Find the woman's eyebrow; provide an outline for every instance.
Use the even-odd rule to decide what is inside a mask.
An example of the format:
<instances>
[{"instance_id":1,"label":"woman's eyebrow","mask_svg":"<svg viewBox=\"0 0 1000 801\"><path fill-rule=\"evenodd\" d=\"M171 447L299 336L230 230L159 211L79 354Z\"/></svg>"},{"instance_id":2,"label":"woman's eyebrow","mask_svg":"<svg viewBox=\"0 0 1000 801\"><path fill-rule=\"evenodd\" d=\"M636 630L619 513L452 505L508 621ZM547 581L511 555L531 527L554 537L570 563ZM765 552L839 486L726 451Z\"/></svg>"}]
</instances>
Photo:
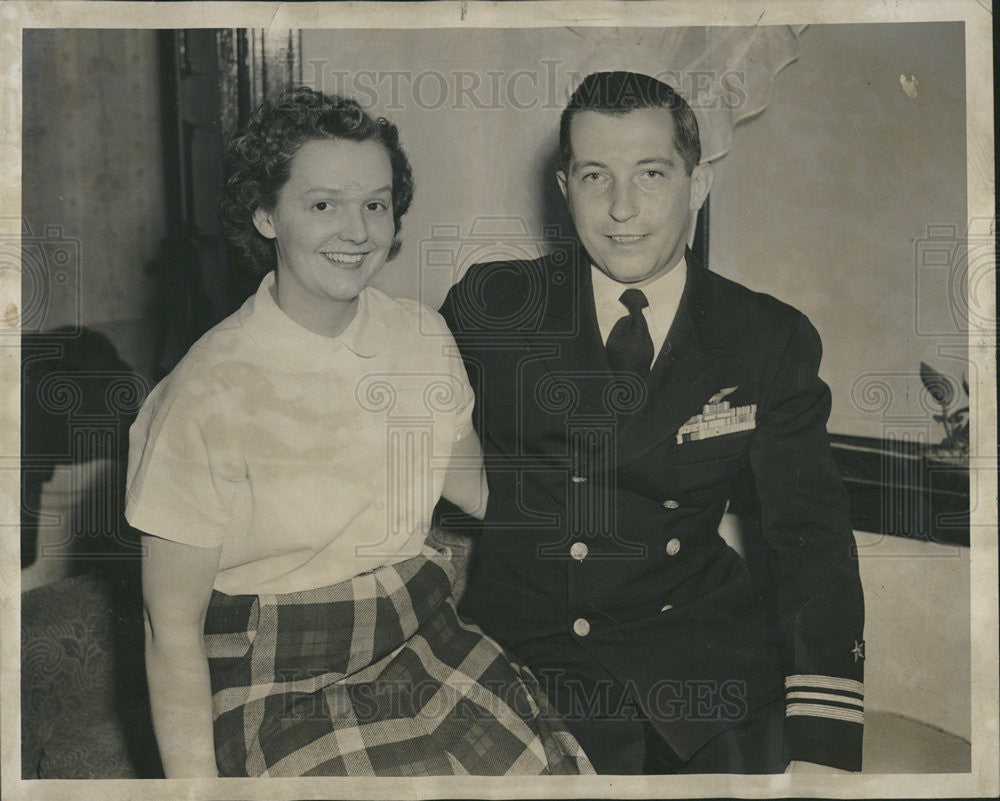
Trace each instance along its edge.
<instances>
[{"instance_id":1,"label":"woman's eyebrow","mask_svg":"<svg viewBox=\"0 0 1000 801\"><path fill-rule=\"evenodd\" d=\"M331 195L344 195L346 190L323 187L310 187L305 192L305 194L314 194L319 193ZM387 192L391 192L392 188L391 185L385 185L373 190L368 194L375 194Z\"/></svg>"}]
</instances>

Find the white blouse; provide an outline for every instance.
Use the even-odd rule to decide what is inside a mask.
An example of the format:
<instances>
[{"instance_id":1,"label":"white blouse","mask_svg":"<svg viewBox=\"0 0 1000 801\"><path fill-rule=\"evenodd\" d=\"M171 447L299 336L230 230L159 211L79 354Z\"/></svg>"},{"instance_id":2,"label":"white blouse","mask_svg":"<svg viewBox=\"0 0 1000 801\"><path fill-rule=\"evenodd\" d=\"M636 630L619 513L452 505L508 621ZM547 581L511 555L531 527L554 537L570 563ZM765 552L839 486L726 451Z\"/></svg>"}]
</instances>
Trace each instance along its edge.
<instances>
[{"instance_id":1,"label":"white blouse","mask_svg":"<svg viewBox=\"0 0 1000 801\"><path fill-rule=\"evenodd\" d=\"M338 338L325 337L299 326L278 307L271 294L273 272L241 309L205 334L171 373L149 395L131 429L126 516L133 528L190 546L223 547L215 589L228 594L262 594L291 592L328 585L420 553L443 483L453 443L470 433L474 397L453 339L440 315L414 301L390 298L372 287L361 292L355 318Z\"/></svg>"}]
</instances>

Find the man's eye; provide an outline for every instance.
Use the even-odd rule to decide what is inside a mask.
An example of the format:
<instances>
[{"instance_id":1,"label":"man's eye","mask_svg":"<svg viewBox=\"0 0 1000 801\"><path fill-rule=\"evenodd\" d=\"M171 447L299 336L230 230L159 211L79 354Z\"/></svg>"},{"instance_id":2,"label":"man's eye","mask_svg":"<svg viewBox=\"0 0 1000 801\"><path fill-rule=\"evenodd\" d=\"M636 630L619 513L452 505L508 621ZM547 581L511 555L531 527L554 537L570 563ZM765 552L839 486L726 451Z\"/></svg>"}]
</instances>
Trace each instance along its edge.
<instances>
[{"instance_id":1,"label":"man's eye","mask_svg":"<svg viewBox=\"0 0 1000 801\"><path fill-rule=\"evenodd\" d=\"M366 209L373 212L386 210L388 205L381 201L373 201L366 204Z\"/></svg>"},{"instance_id":2,"label":"man's eye","mask_svg":"<svg viewBox=\"0 0 1000 801\"><path fill-rule=\"evenodd\" d=\"M324 211L330 208L330 204L325 201L320 201L314 204L313 208L318 211Z\"/></svg>"},{"instance_id":3,"label":"man's eye","mask_svg":"<svg viewBox=\"0 0 1000 801\"><path fill-rule=\"evenodd\" d=\"M660 178L664 177L664 173L659 170L647 170L645 173L645 177L650 178Z\"/></svg>"},{"instance_id":4,"label":"man's eye","mask_svg":"<svg viewBox=\"0 0 1000 801\"><path fill-rule=\"evenodd\" d=\"M591 172L585 174L581 179L585 182L595 182L601 179L602 175L597 172Z\"/></svg>"}]
</instances>

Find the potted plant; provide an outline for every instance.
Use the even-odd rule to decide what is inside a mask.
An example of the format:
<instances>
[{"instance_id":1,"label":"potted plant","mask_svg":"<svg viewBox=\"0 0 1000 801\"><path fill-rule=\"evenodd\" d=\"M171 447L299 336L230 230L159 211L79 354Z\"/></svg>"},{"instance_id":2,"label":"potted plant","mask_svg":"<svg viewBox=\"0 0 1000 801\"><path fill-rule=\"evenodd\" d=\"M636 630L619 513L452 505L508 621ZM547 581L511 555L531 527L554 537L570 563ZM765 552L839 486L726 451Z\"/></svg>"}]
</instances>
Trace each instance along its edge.
<instances>
[{"instance_id":1,"label":"potted plant","mask_svg":"<svg viewBox=\"0 0 1000 801\"><path fill-rule=\"evenodd\" d=\"M925 388L940 407L942 413L933 415L934 420L942 424L945 432L945 438L936 445L931 446L928 454L931 458L954 464L968 465L970 445L969 414L970 408L968 404L950 411L958 394L953 380L925 363L920 363L920 376ZM967 399L969 396L969 387L964 375L961 384Z\"/></svg>"}]
</instances>

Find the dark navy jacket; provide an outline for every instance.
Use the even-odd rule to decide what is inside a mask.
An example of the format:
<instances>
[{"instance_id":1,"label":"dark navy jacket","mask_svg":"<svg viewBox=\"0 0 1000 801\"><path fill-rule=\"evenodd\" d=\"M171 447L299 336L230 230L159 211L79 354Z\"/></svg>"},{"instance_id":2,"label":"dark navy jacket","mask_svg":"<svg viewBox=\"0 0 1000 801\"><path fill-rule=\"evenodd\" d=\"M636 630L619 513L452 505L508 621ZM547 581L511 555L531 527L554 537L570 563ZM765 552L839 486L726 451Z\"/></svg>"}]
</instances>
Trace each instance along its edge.
<instances>
[{"instance_id":1,"label":"dark navy jacket","mask_svg":"<svg viewBox=\"0 0 1000 801\"><path fill-rule=\"evenodd\" d=\"M591 688L609 675L635 698L668 743L683 759L748 710L785 693L788 757L860 770L863 649L863 601L846 496L833 462L825 428L831 404L829 389L818 377L820 338L806 317L792 307L707 271L687 252L688 275L678 312L647 380L611 371L598 330L588 260L581 250L562 250L538 260L475 264L451 291L441 310L460 347L477 399L474 421L485 449L490 498L462 611L544 677L557 676L549 692L578 679ZM719 521L741 486L751 486L764 569L751 575L748 565L718 534ZM613 714L595 699L586 714Z\"/></svg>"}]
</instances>

